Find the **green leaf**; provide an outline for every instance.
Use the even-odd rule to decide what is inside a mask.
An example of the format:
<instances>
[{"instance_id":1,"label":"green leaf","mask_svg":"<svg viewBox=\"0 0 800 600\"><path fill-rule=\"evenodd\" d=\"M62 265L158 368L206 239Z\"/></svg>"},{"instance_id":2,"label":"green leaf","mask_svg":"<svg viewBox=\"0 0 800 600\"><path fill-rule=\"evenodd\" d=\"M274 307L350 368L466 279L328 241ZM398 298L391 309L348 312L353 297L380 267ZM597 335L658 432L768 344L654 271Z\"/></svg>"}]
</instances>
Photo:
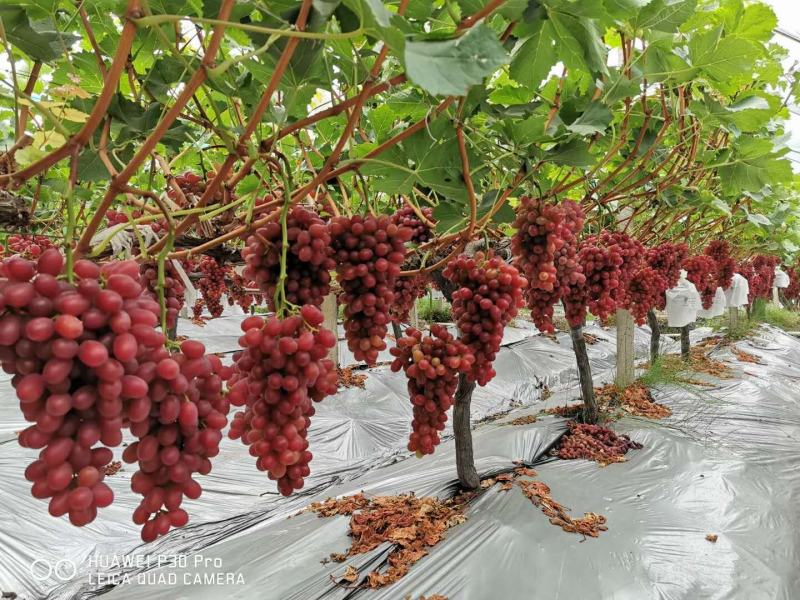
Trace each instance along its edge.
<instances>
[{"instance_id":1,"label":"green leaf","mask_svg":"<svg viewBox=\"0 0 800 600\"><path fill-rule=\"evenodd\" d=\"M731 79L740 78L751 80L754 62L761 54L761 48L754 41L734 36L729 36L718 40L718 30L712 30L695 36L689 41L689 54L693 66L700 69L711 79L721 82L726 82Z\"/></svg>"},{"instance_id":2,"label":"green leaf","mask_svg":"<svg viewBox=\"0 0 800 600\"><path fill-rule=\"evenodd\" d=\"M71 44L80 38L72 34L63 33L56 30L51 20L46 20L30 22L24 9L18 6L9 5L0 7L0 19L3 23L7 38L10 43L33 59L44 62L48 62L64 56Z\"/></svg>"},{"instance_id":3,"label":"green leaf","mask_svg":"<svg viewBox=\"0 0 800 600\"><path fill-rule=\"evenodd\" d=\"M604 132L613 118L611 110L605 105L598 102L593 102L589 106L577 119L567 126L568 130L581 135L590 135Z\"/></svg>"},{"instance_id":4,"label":"green leaf","mask_svg":"<svg viewBox=\"0 0 800 600\"><path fill-rule=\"evenodd\" d=\"M587 142L575 139L557 146L546 154L546 158L552 162L559 165L579 167L588 167L594 164L595 159L589 151L589 146Z\"/></svg>"},{"instance_id":5,"label":"green leaf","mask_svg":"<svg viewBox=\"0 0 800 600\"><path fill-rule=\"evenodd\" d=\"M493 31L481 22L459 38L441 41L407 41L405 49L404 59L409 78L426 91L434 95L446 95L463 96L467 94L471 86L479 84L499 67L507 62L508 57Z\"/></svg>"},{"instance_id":6,"label":"green leaf","mask_svg":"<svg viewBox=\"0 0 800 600\"><path fill-rule=\"evenodd\" d=\"M720 181L724 192L729 195L734 196L743 192L758 192L768 185L773 185L792 181L793 174L790 162L774 151L772 140L764 138L746 137L742 136L734 147L733 155L718 170Z\"/></svg>"},{"instance_id":7,"label":"green leaf","mask_svg":"<svg viewBox=\"0 0 800 600\"><path fill-rule=\"evenodd\" d=\"M757 225L770 226L772 225L771 221L765 216L761 214L751 213L747 215L748 221Z\"/></svg>"},{"instance_id":8,"label":"green leaf","mask_svg":"<svg viewBox=\"0 0 800 600\"><path fill-rule=\"evenodd\" d=\"M519 45L514 49L510 67L510 73L512 78L525 86L537 88L549 73L551 68L558 60L552 26L549 21L539 21L534 28L533 35Z\"/></svg>"},{"instance_id":9,"label":"green leaf","mask_svg":"<svg viewBox=\"0 0 800 600\"><path fill-rule=\"evenodd\" d=\"M672 33L695 12L696 0L653 0L643 8L642 8L634 24L635 29L647 31L654 30Z\"/></svg>"},{"instance_id":10,"label":"green leaf","mask_svg":"<svg viewBox=\"0 0 800 600\"><path fill-rule=\"evenodd\" d=\"M742 16L737 26L733 32L742 37L756 41L765 42L771 39L778 24L777 18L772 8L763 3L759 2L750 5L745 8Z\"/></svg>"},{"instance_id":11,"label":"green leaf","mask_svg":"<svg viewBox=\"0 0 800 600\"><path fill-rule=\"evenodd\" d=\"M790 253L796 253L800 248L795 243L788 239L784 239L781 244L786 251Z\"/></svg>"}]
</instances>

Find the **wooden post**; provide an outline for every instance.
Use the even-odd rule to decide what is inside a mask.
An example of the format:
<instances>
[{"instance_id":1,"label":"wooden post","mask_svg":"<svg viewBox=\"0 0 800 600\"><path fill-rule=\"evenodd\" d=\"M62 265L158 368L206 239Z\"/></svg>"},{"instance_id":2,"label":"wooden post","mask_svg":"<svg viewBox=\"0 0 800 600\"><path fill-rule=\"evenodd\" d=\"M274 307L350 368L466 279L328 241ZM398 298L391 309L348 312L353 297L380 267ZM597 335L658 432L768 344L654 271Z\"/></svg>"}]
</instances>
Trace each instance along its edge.
<instances>
[{"instance_id":1,"label":"wooden post","mask_svg":"<svg viewBox=\"0 0 800 600\"><path fill-rule=\"evenodd\" d=\"M415 328L415 329L419 329L419 319L417 307L417 301L415 301L412 306L410 313L410 317L409 318L411 326Z\"/></svg>"},{"instance_id":2,"label":"wooden post","mask_svg":"<svg viewBox=\"0 0 800 600\"><path fill-rule=\"evenodd\" d=\"M581 390L581 396L584 404L583 417L584 422L589 423L596 423L599 419L599 412L594 393L592 374L584 337L582 326L570 327L570 333L578 370Z\"/></svg>"},{"instance_id":3,"label":"wooden post","mask_svg":"<svg viewBox=\"0 0 800 600\"><path fill-rule=\"evenodd\" d=\"M739 309L736 307L729 307L729 329L734 329L738 327L739 323Z\"/></svg>"},{"instance_id":4,"label":"wooden post","mask_svg":"<svg viewBox=\"0 0 800 600\"><path fill-rule=\"evenodd\" d=\"M466 375L462 373L459 377L459 383L455 394L453 422L456 448L456 462L458 479L462 487L467 490L477 489L480 485L480 480L475 467L471 430L470 408L473 390L476 384L467 380Z\"/></svg>"},{"instance_id":5,"label":"wooden post","mask_svg":"<svg viewBox=\"0 0 800 600\"><path fill-rule=\"evenodd\" d=\"M681 353L682 359L686 362L690 361L690 336L689 336L691 325L687 325L681 328Z\"/></svg>"},{"instance_id":6,"label":"wooden post","mask_svg":"<svg viewBox=\"0 0 800 600\"><path fill-rule=\"evenodd\" d=\"M616 313L617 333L616 379L615 381L616 385L622 388L629 386L633 383L635 376L634 333L634 323L632 315L629 311L622 309L618 309Z\"/></svg>"},{"instance_id":7,"label":"wooden post","mask_svg":"<svg viewBox=\"0 0 800 600\"><path fill-rule=\"evenodd\" d=\"M653 366L658 359L660 347L660 326L654 309L650 309L647 314L648 318L648 323L651 330L650 351L650 366Z\"/></svg>"},{"instance_id":8,"label":"wooden post","mask_svg":"<svg viewBox=\"0 0 800 600\"><path fill-rule=\"evenodd\" d=\"M337 339L336 345L330 351L328 356L338 368L340 365L339 359L338 308L336 294L330 294L323 299L322 310L324 318L323 327L332 331Z\"/></svg>"}]
</instances>

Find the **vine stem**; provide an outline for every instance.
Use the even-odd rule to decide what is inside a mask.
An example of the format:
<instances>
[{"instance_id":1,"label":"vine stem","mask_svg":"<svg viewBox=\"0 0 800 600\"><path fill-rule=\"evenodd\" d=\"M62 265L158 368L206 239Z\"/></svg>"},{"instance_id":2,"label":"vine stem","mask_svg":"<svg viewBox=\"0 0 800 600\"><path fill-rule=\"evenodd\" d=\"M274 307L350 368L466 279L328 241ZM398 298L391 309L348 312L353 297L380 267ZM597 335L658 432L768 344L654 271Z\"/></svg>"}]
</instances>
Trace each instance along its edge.
<instances>
[{"instance_id":1,"label":"vine stem","mask_svg":"<svg viewBox=\"0 0 800 600\"><path fill-rule=\"evenodd\" d=\"M70 175L68 181L65 197L65 201L67 210L67 223L64 243L66 259L66 267L67 279L69 283L74 283L74 255L73 246L76 224L76 211L74 191L77 178L78 151L76 148L71 156Z\"/></svg>"},{"instance_id":2,"label":"vine stem","mask_svg":"<svg viewBox=\"0 0 800 600\"><path fill-rule=\"evenodd\" d=\"M277 317L282 318L286 308L285 281L287 277L288 235L288 227L287 223L288 213L291 204L290 184L288 175L282 177L284 186L284 203L281 212L280 220L281 224L282 238L280 265L280 272L274 297L275 311Z\"/></svg>"}]
</instances>

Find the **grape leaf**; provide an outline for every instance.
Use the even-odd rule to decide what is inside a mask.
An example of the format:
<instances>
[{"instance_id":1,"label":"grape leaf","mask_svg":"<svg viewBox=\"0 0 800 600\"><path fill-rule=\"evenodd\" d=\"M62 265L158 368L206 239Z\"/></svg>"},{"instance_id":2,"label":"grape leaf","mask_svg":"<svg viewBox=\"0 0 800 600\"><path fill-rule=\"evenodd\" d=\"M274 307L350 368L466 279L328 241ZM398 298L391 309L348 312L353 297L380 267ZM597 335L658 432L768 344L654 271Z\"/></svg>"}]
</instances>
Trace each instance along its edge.
<instances>
[{"instance_id":1,"label":"grape leaf","mask_svg":"<svg viewBox=\"0 0 800 600\"><path fill-rule=\"evenodd\" d=\"M481 22L458 38L447 40L419 41L407 41L405 48L404 60L409 78L430 94L464 96L472 85L479 84L499 67L507 62L508 57L493 31Z\"/></svg>"}]
</instances>

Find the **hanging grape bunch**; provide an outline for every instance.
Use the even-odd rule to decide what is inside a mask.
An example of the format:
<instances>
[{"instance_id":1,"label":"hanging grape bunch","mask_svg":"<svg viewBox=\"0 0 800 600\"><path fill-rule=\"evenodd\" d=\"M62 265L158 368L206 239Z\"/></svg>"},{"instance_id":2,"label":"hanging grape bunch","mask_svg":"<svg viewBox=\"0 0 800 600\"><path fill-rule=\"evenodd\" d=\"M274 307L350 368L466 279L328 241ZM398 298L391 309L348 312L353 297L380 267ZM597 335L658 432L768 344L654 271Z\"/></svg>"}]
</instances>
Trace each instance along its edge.
<instances>
[{"instance_id":1,"label":"hanging grape bunch","mask_svg":"<svg viewBox=\"0 0 800 600\"><path fill-rule=\"evenodd\" d=\"M517 230L512 239L512 250L515 265L525 276L528 282L525 294L527 305L531 312L531 317L538 330L545 332L554 332L553 317L555 304L563 299L571 287L583 285L585 278L577 259L577 236L583 227L584 215L579 205L574 202L547 203L538 198L522 197L517 212L514 226Z\"/></svg>"},{"instance_id":2,"label":"hanging grape bunch","mask_svg":"<svg viewBox=\"0 0 800 600\"><path fill-rule=\"evenodd\" d=\"M408 322L411 309L417 300L425 295L429 281L428 277L424 273L410 276L397 278L394 289L395 299L390 309L392 320L398 323ZM419 209L426 220L424 222L411 207L403 204L390 218L399 227L409 228L412 232L409 244L420 245L430 240L433 234L432 226L436 222L433 216L433 210L427 206ZM420 265L406 261L402 267L406 270L416 270Z\"/></svg>"},{"instance_id":3,"label":"hanging grape bunch","mask_svg":"<svg viewBox=\"0 0 800 600\"><path fill-rule=\"evenodd\" d=\"M433 231L432 225L435 225L436 221L433 216L433 209L428 207L419 208L424 220L420 218L416 211L411 207L405 204L392 214L391 219L392 223L402 228L404 227L411 230L411 235L409 242L416 245L422 244L432 239Z\"/></svg>"},{"instance_id":4,"label":"hanging grape bunch","mask_svg":"<svg viewBox=\"0 0 800 600\"><path fill-rule=\"evenodd\" d=\"M164 286L164 295L166 306L166 321L168 329L174 329L177 325L179 313L184 303L184 296L185 288L179 274L171 261L167 260L164 264L165 277ZM151 292L157 301L159 297L158 286L158 264L154 261L141 262L140 269L142 278L147 290Z\"/></svg>"},{"instance_id":5,"label":"hanging grape bunch","mask_svg":"<svg viewBox=\"0 0 800 600\"><path fill-rule=\"evenodd\" d=\"M638 269L629 282L627 295L628 301L626 307L631 313L638 325L646 323L648 311L659 304L667 288L667 280L660 272L646 264Z\"/></svg>"},{"instance_id":6,"label":"hanging grape bunch","mask_svg":"<svg viewBox=\"0 0 800 600\"><path fill-rule=\"evenodd\" d=\"M412 431L407 449L420 455L431 454L440 442L439 432L444 431L448 410L453 404L459 373L468 372L471 368L474 358L469 348L461 341L453 339L444 326L435 324L431 326L431 336L425 336L417 329L409 328L390 351L395 358L391 366L392 371L403 369L408 379L408 393L413 406Z\"/></svg>"},{"instance_id":7,"label":"hanging grape bunch","mask_svg":"<svg viewBox=\"0 0 800 600\"><path fill-rule=\"evenodd\" d=\"M196 286L202 296L202 302L198 299L193 308L195 318L199 318L202 313L203 302L213 318L221 317L223 310L223 306L221 300L227 289L225 280L226 272L224 268L211 256L203 255L200 261L198 267L201 277L197 282Z\"/></svg>"},{"instance_id":8,"label":"hanging grape bunch","mask_svg":"<svg viewBox=\"0 0 800 600\"><path fill-rule=\"evenodd\" d=\"M256 459L258 470L267 471L270 478L277 481L279 491L287 496L304 485L304 478L309 475L312 453L308 450L307 431L315 411L313 403L337 392L338 377L334 363L325 357L336 342L335 334L322 327L323 315L317 307L305 305L298 314L282 318L247 317L241 325L244 334L238 342L244 350L235 357L235 372L229 383L229 400L233 405L247 407L234 415L229 434L232 439L241 439Z\"/></svg>"},{"instance_id":9,"label":"hanging grape bunch","mask_svg":"<svg viewBox=\"0 0 800 600\"><path fill-rule=\"evenodd\" d=\"M287 246L284 287L285 301L295 306L310 305L320 307L324 299L330 292L331 272L336 266L332 258L333 251L330 233L326 224L317 214L303 207L295 206L288 213L286 222ZM246 264L243 275L245 279L253 281L265 292L268 306L275 309L275 295L282 272L281 264L283 232L281 224L274 222L259 228L247 237L244 249L240 252Z\"/></svg>"},{"instance_id":10,"label":"hanging grape bunch","mask_svg":"<svg viewBox=\"0 0 800 600\"><path fill-rule=\"evenodd\" d=\"M52 240L46 236L11 234L6 239L6 248L0 247L0 257L7 253L8 256L17 255L29 259L34 260L38 259L45 250L55 247Z\"/></svg>"},{"instance_id":11,"label":"hanging grape bunch","mask_svg":"<svg viewBox=\"0 0 800 600\"><path fill-rule=\"evenodd\" d=\"M706 255L711 257L716 262L717 268L716 280L718 286L727 289L731 286L733 276L736 271L736 262L731 255L731 247L728 241L722 240L714 240L709 243L704 252Z\"/></svg>"},{"instance_id":12,"label":"hanging grape bunch","mask_svg":"<svg viewBox=\"0 0 800 600\"><path fill-rule=\"evenodd\" d=\"M257 288L255 282L248 281L232 268L229 273L228 292L227 297L229 307L238 304L243 311L247 312L253 304L261 304L261 296L256 297L253 293L247 291L247 289Z\"/></svg>"},{"instance_id":13,"label":"hanging grape bunch","mask_svg":"<svg viewBox=\"0 0 800 600\"><path fill-rule=\"evenodd\" d=\"M389 312L395 300L394 289L406 252L405 245L412 233L409 229L397 226L386 216L377 217L356 215L352 217L334 217L330 225L338 281L342 289L339 300L344 307L344 325L347 342L356 359L375 365L380 351L386 348L385 340L390 319Z\"/></svg>"},{"instance_id":14,"label":"hanging grape bunch","mask_svg":"<svg viewBox=\"0 0 800 600\"><path fill-rule=\"evenodd\" d=\"M44 251L36 263L15 256L3 261L0 285L0 360L5 371L13 375L11 382L19 398L22 415L32 424L19 434L18 441L22 447L40 450L39 459L29 465L24 475L33 484L31 492L35 498L49 499L49 512L56 517L68 514L71 523L80 527L94 521L98 509L109 505L113 499L112 491L103 481L103 468L114 458L110 448L122 443L122 431L129 419L129 407L148 395L148 372L141 363L167 340L156 328L159 320L159 305L144 288L137 264L133 261L109 263L102 267L85 259L74 263L74 284L57 278L65 274L64 259L56 248Z\"/></svg>"},{"instance_id":15,"label":"hanging grape bunch","mask_svg":"<svg viewBox=\"0 0 800 600\"><path fill-rule=\"evenodd\" d=\"M231 367L224 367L217 356L205 354L205 347L200 342L187 340L181 343L180 351L170 352L163 346L142 360L140 367L149 373L149 394L132 402L128 411L131 433L139 439L125 448L122 459L129 463L137 463L138 469L131 479L131 489L144 497L132 515L134 523L142 526L141 537L147 543L175 528L188 523L188 514L181 506L184 497L197 500L203 489L192 476L196 473L207 475L212 467L210 459L218 454L223 429L227 423L229 403L223 393L223 381L231 376Z\"/></svg>"},{"instance_id":16,"label":"hanging grape bunch","mask_svg":"<svg viewBox=\"0 0 800 600\"><path fill-rule=\"evenodd\" d=\"M659 273L664 279L662 283L666 286L663 291L658 297L658 301L653 307L659 310L664 310L666 305L666 290L674 288L677 284L679 280L683 262L688 255L688 246L685 244L674 244L665 242L647 250L645 259L648 265Z\"/></svg>"},{"instance_id":17,"label":"hanging grape bunch","mask_svg":"<svg viewBox=\"0 0 800 600\"><path fill-rule=\"evenodd\" d=\"M514 266L507 264L498 256L479 252L473 257L460 255L449 262L444 271L444 276L457 287L453 295L452 309L454 321L459 331L459 340L467 346L475 359L467 374L469 381L475 381L483 387L496 375L492 365L501 344L505 326L515 317L520 307L524 306L522 291L528 283Z\"/></svg>"},{"instance_id":18,"label":"hanging grape bunch","mask_svg":"<svg viewBox=\"0 0 800 600\"><path fill-rule=\"evenodd\" d=\"M694 284L701 297L702 307L707 310L712 306L717 287L717 276L718 268L715 260L709 256L705 255L698 255L687 258L683 263L683 267L687 274L687 280Z\"/></svg>"}]
</instances>

